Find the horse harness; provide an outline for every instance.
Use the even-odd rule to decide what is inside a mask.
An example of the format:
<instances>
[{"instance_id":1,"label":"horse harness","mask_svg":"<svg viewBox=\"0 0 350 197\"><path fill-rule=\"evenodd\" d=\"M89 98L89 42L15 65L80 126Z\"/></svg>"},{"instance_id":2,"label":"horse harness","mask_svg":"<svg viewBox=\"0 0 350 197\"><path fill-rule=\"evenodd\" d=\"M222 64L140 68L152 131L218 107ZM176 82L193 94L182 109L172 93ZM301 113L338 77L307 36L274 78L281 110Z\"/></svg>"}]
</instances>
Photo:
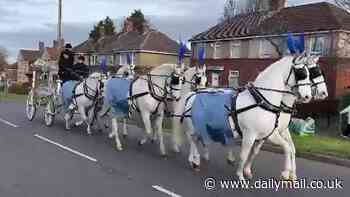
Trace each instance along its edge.
<instances>
[{"instance_id":1,"label":"horse harness","mask_svg":"<svg viewBox=\"0 0 350 197\"><path fill-rule=\"evenodd\" d=\"M242 131L239 125L238 116L239 114L250 110L256 108L261 108L267 111L272 113L276 116L275 120L274 127L270 133L265 137L256 141L264 140L268 139L274 132L278 126L279 122L278 123L281 112L291 114L295 112L295 104L292 108L288 106L281 101L279 106L274 105L267 100L259 90L274 92L285 94L289 94L296 97L296 94L292 92L288 91L256 87L251 83L247 85L247 89L254 100L255 104L239 109L237 109L237 99L240 93L238 93L232 98L231 113L235 125L235 129L242 138ZM290 79L294 71L295 82L304 80L308 77L306 67L300 68L294 67L297 65L294 58L293 62L294 66L290 70L289 74L285 83L285 85L288 85ZM291 87L291 90L298 87L302 86L311 85L311 84L306 83L304 84L297 84Z\"/></svg>"},{"instance_id":2,"label":"horse harness","mask_svg":"<svg viewBox=\"0 0 350 197\"><path fill-rule=\"evenodd\" d=\"M180 76L174 73L173 72L170 76L166 75L157 75L149 74L147 75L147 79L145 79L141 77L135 77L131 83L130 82L129 95L128 99L131 103L131 108L133 109L128 112L131 114L133 110L134 111L140 112L140 110L135 102L136 99L147 95L151 95L151 97L158 101L157 107L156 108L152 114L152 115L156 115L158 111L161 104L164 103L166 106L166 101L168 101L179 100L175 98L169 98L168 96L173 90L178 91L181 89L174 88L173 85L178 85L180 82ZM148 91L134 95L133 94L133 87L134 83L139 79L142 79L147 81ZM166 78L165 82L164 87L161 87L152 81L152 77L164 77ZM163 91L163 95L159 96L156 92L155 88L157 88ZM169 87L171 92L170 92L166 89ZM168 83L169 78L170 79L170 83Z\"/></svg>"},{"instance_id":3,"label":"horse harness","mask_svg":"<svg viewBox=\"0 0 350 197\"><path fill-rule=\"evenodd\" d=\"M74 100L73 104L74 104L76 108L77 106L76 102L77 103L76 99L79 97L84 96L88 98L89 100L93 101L92 107L91 105L90 108L97 105L100 99L99 98L102 93L103 87L104 85L100 79L98 80L99 90L97 86L96 89L96 91L92 88L87 85L86 79L84 79L84 80L76 84L75 85L73 89L73 100ZM79 94L75 94L76 90L76 88L81 84L83 84L83 93ZM88 93L91 92L92 92L92 94ZM100 90L102 91L99 91Z\"/></svg>"},{"instance_id":4,"label":"horse harness","mask_svg":"<svg viewBox=\"0 0 350 197\"><path fill-rule=\"evenodd\" d=\"M284 94L291 94L292 96L296 96L296 94L289 91L272 89L259 87L255 87L251 82L245 88L241 88L237 89L237 94L232 97L231 106L225 106L229 113L227 114L232 116L235 125L235 129L242 138L242 132L239 126L238 116L239 114L250 110L256 108L261 108L276 115L276 117L273 130L265 137L259 140L265 140L271 136L277 128L279 123L278 120L280 116L281 112L286 113L295 113L295 104L292 108L288 106L282 102L277 106L268 101L259 90L265 91L276 92ZM245 90L249 90L248 91L253 98L255 102L255 104L239 109L236 108L237 103L237 99L240 93ZM290 79L294 71L295 80L297 81L304 80L308 77L306 69L304 64L304 68L296 68L293 66L290 70L289 74L285 83L285 85L288 85ZM192 116L188 114L193 108L188 108L180 117L181 124L185 118L189 118ZM291 87L292 90L297 87L302 86L311 85L306 83L307 84L298 84ZM190 99L198 93L195 93L187 98L185 106L186 106ZM294 65L298 65L294 62L293 60ZM201 93L206 91L200 91Z\"/></svg>"}]
</instances>

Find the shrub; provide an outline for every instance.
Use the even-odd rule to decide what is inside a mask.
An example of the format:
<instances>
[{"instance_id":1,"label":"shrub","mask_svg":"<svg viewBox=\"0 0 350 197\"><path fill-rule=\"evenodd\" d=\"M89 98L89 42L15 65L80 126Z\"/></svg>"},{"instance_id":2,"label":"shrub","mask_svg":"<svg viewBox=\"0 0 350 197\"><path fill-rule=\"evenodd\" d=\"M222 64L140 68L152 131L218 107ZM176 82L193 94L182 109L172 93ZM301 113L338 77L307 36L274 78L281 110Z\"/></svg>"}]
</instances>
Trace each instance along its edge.
<instances>
[{"instance_id":1,"label":"shrub","mask_svg":"<svg viewBox=\"0 0 350 197\"><path fill-rule=\"evenodd\" d=\"M15 83L17 84L12 84L10 88L9 86L9 93L16 94L18 94L23 95L28 93L29 89L29 83L19 84L21 83Z\"/></svg>"}]
</instances>

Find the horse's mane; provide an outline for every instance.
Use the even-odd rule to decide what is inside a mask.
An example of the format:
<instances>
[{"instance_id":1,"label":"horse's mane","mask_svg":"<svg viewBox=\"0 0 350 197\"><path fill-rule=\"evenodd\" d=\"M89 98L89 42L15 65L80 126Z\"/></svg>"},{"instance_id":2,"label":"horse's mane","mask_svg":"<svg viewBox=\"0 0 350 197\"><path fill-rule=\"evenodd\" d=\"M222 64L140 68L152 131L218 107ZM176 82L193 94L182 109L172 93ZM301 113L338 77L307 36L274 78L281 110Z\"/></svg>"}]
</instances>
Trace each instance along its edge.
<instances>
[{"instance_id":1,"label":"horse's mane","mask_svg":"<svg viewBox=\"0 0 350 197\"><path fill-rule=\"evenodd\" d=\"M95 72L91 74L90 73L89 78L101 78L102 77L102 73L96 72Z\"/></svg>"},{"instance_id":2,"label":"horse's mane","mask_svg":"<svg viewBox=\"0 0 350 197\"><path fill-rule=\"evenodd\" d=\"M186 80L191 80L195 74L196 72L196 67L189 67L185 72L185 76Z\"/></svg>"},{"instance_id":3,"label":"horse's mane","mask_svg":"<svg viewBox=\"0 0 350 197\"><path fill-rule=\"evenodd\" d=\"M124 74L124 73L129 71L129 66L127 65L123 66L122 66L118 69L117 74L117 75L121 75Z\"/></svg>"},{"instance_id":4,"label":"horse's mane","mask_svg":"<svg viewBox=\"0 0 350 197\"><path fill-rule=\"evenodd\" d=\"M287 65L292 65L293 57L294 56L286 56L277 61L272 64L260 73L256 79L256 81L260 80L266 76L266 75L270 77L272 72L276 72L276 69L280 68Z\"/></svg>"}]
</instances>

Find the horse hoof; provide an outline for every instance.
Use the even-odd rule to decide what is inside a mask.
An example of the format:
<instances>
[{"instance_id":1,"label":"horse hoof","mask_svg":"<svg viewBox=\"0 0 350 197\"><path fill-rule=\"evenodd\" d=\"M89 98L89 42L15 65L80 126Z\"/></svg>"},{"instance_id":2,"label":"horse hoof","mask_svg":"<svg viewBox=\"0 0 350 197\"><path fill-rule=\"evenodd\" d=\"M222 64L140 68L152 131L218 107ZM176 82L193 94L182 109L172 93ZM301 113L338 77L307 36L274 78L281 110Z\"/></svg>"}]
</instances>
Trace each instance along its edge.
<instances>
[{"instance_id":1,"label":"horse hoof","mask_svg":"<svg viewBox=\"0 0 350 197\"><path fill-rule=\"evenodd\" d=\"M161 156L165 161L168 157L168 155L166 154L161 154Z\"/></svg>"},{"instance_id":2,"label":"horse hoof","mask_svg":"<svg viewBox=\"0 0 350 197\"><path fill-rule=\"evenodd\" d=\"M235 161L233 159L233 161L229 159L226 160L228 165L234 166L235 165Z\"/></svg>"},{"instance_id":3,"label":"horse hoof","mask_svg":"<svg viewBox=\"0 0 350 197\"><path fill-rule=\"evenodd\" d=\"M191 164L192 169L196 172L199 172L200 170L200 166L196 164L193 162Z\"/></svg>"},{"instance_id":4,"label":"horse hoof","mask_svg":"<svg viewBox=\"0 0 350 197\"><path fill-rule=\"evenodd\" d=\"M181 152L178 148L174 148L173 151L175 153L179 154Z\"/></svg>"},{"instance_id":5,"label":"horse hoof","mask_svg":"<svg viewBox=\"0 0 350 197\"><path fill-rule=\"evenodd\" d=\"M289 175L289 180L295 181L298 180L298 176L295 174L291 172Z\"/></svg>"},{"instance_id":6,"label":"horse hoof","mask_svg":"<svg viewBox=\"0 0 350 197\"><path fill-rule=\"evenodd\" d=\"M113 132L112 134L111 132L108 136L108 138L112 139L114 136Z\"/></svg>"},{"instance_id":7,"label":"horse hoof","mask_svg":"<svg viewBox=\"0 0 350 197\"><path fill-rule=\"evenodd\" d=\"M289 171L283 171L281 174L281 179L284 180L289 181L290 180L290 176Z\"/></svg>"},{"instance_id":8,"label":"horse hoof","mask_svg":"<svg viewBox=\"0 0 350 197\"><path fill-rule=\"evenodd\" d=\"M117 151L122 152L123 150L123 148L121 147L117 147L119 146L116 147Z\"/></svg>"},{"instance_id":9,"label":"horse hoof","mask_svg":"<svg viewBox=\"0 0 350 197\"><path fill-rule=\"evenodd\" d=\"M138 142L138 146L140 146L140 147L144 145L141 140L139 141Z\"/></svg>"},{"instance_id":10,"label":"horse hoof","mask_svg":"<svg viewBox=\"0 0 350 197\"><path fill-rule=\"evenodd\" d=\"M294 174L290 174L289 179L289 180L294 181L298 180L297 179L297 175Z\"/></svg>"},{"instance_id":11,"label":"horse hoof","mask_svg":"<svg viewBox=\"0 0 350 197\"><path fill-rule=\"evenodd\" d=\"M251 170L244 170L244 176L248 179L252 179L253 178L253 174L252 174Z\"/></svg>"}]
</instances>

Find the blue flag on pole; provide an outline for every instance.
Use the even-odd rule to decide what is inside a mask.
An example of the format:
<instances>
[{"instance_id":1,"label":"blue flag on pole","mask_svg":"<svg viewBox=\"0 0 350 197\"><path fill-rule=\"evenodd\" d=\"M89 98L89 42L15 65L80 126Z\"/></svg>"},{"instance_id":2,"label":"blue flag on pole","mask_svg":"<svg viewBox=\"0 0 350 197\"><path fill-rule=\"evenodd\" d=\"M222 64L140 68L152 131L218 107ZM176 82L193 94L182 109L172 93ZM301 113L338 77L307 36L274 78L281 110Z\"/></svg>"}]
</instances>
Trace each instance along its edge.
<instances>
[{"instance_id":1,"label":"blue flag on pole","mask_svg":"<svg viewBox=\"0 0 350 197\"><path fill-rule=\"evenodd\" d=\"M186 50L186 46L181 40L180 42L180 46L178 56L179 54L179 63L181 64L183 61L185 56Z\"/></svg>"},{"instance_id":2,"label":"blue flag on pole","mask_svg":"<svg viewBox=\"0 0 350 197\"><path fill-rule=\"evenodd\" d=\"M287 44L289 50L291 54L295 54L296 52L296 46L295 41L293 37L292 33L288 33Z\"/></svg>"},{"instance_id":3,"label":"blue flag on pole","mask_svg":"<svg viewBox=\"0 0 350 197\"><path fill-rule=\"evenodd\" d=\"M199 65L204 65L205 63L205 49L202 47L199 49L198 56Z\"/></svg>"},{"instance_id":4,"label":"blue flag on pole","mask_svg":"<svg viewBox=\"0 0 350 197\"><path fill-rule=\"evenodd\" d=\"M127 53L127 64L130 65L132 64L131 54L129 53Z\"/></svg>"},{"instance_id":5,"label":"blue flag on pole","mask_svg":"<svg viewBox=\"0 0 350 197\"><path fill-rule=\"evenodd\" d=\"M107 59L106 56L103 56L101 60L100 69L101 69L103 73L107 73L108 71L107 63Z\"/></svg>"}]
</instances>

